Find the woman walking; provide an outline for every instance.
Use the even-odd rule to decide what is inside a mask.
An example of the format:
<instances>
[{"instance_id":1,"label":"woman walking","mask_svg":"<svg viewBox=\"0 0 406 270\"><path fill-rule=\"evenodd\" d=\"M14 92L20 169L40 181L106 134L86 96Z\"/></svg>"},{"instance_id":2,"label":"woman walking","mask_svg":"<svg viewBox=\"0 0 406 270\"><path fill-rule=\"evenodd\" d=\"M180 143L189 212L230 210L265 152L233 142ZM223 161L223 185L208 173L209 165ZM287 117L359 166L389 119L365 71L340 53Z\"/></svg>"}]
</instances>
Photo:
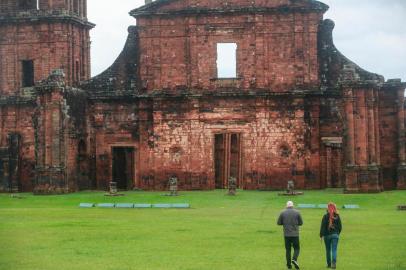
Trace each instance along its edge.
<instances>
[{"instance_id":1,"label":"woman walking","mask_svg":"<svg viewBox=\"0 0 406 270\"><path fill-rule=\"evenodd\" d=\"M340 234L342 229L342 225L339 213L335 204L330 202L327 208L327 213L323 216L321 224L320 233L320 239L324 238L326 250L327 267L329 268L336 269L337 257L337 248Z\"/></svg>"}]
</instances>

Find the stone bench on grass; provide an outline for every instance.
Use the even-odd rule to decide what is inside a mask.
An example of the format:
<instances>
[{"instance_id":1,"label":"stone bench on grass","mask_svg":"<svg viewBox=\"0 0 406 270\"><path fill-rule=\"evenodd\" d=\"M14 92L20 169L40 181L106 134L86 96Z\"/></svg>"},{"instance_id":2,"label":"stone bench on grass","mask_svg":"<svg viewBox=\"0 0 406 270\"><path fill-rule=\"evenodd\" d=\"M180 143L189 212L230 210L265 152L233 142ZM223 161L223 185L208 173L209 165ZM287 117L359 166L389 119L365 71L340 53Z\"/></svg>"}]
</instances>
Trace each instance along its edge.
<instances>
[{"instance_id":1,"label":"stone bench on grass","mask_svg":"<svg viewBox=\"0 0 406 270\"><path fill-rule=\"evenodd\" d=\"M401 211L406 211L406 205L398 205L398 210Z\"/></svg>"},{"instance_id":2,"label":"stone bench on grass","mask_svg":"<svg viewBox=\"0 0 406 270\"><path fill-rule=\"evenodd\" d=\"M134 208L134 204L132 203L118 203L114 206L117 208Z\"/></svg>"},{"instance_id":3,"label":"stone bench on grass","mask_svg":"<svg viewBox=\"0 0 406 270\"><path fill-rule=\"evenodd\" d=\"M151 208L152 206L152 204L134 204L134 208L141 209L147 208Z\"/></svg>"},{"instance_id":4,"label":"stone bench on grass","mask_svg":"<svg viewBox=\"0 0 406 270\"><path fill-rule=\"evenodd\" d=\"M359 205L355 205L347 204L349 205L345 205L344 204L343 209L360 209L360 206Z\"/></svg>"},{"instance_id":5,"label":"stone bench on grass","mask_svg":"<svg viewBox=\"0 0 406 270\"><path fill-rule=\"evenodd\" d=\"M97 207L100 208L114 208L115 206L115 204L113 203L101 203L97 204Z\"/></svg>"},{"instance_id":6,"label":"stone bench on grass","mask_svg":"<svg viewBox=\"0 0 406 270\"><path fill-rule=\"evenodd\" d=\"M139 209L145 209L152 208L167 209L171 208L176 209L186 209L190 208L190 204L186 203L182 203L166 204L162 203L158 204L145 204L123 203L100 203L96 204L92 203L80 203L79 206L81 208L91 208L97 206L95 207L102 208L119 208L130 209L134 208Z\"/></svg>"},{"instance_id":7,"label":"stone bench on grass","mask_svg":"<svg viewBox=\"0 0 406 270\"><path fill-rule=\"evenodd\" d=\"M190 208L190 204L184 203L176 203L178 204L173 204L172 203L171 208L184 209Z\"/></svg>"},{"instance_id":8,"label":"stone bench on grass","mask_svg":"<svg viewBox=\"0 0 406 270\"><path fill-rule=\"evenodd\" d=\"M152 208L171 208L171 204L152 204Z\"/></svg>"},{"instance_id":9,"label":"stone bench on grass","mask_svg":"<svg viewBox=\"0 0 406 270\"><path fill-rule=\"evenodd\" d=\"M315 209L317 208L316 205L317 204L298 204L298 208L307 209Z\"/></svg>"},{"instance_id":10,"label":"stone bench on grass","mask_svg":"<svg viewBox=\"0 0 406 270\"><path fill-rule=\"evenodd\" d=\"M79 206L81 208L92 208L96 205L93 203L80 203Z\"/></svg>"}]
</instances>

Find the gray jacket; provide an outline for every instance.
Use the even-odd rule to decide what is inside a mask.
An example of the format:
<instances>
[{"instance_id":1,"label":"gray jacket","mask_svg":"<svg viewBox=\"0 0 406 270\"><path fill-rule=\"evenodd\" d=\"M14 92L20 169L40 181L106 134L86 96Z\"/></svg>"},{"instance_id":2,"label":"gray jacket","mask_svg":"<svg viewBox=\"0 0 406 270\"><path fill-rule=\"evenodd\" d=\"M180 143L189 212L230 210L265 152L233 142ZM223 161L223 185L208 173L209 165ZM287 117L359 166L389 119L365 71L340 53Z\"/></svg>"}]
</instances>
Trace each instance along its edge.
<instances>
[{"instance_id":1,"label":"gray jacket","mask_svg":"<svg viewBox=\"0 0 406 270\"><path fill-rule=\"evenodd\" d=\"M299 226L303 226L303 221L300 212L292 208L288 208L281 212L281 213L278 219L277 224L279 225L283 225L284 231L284 236L287 237L298 237L299 235Z\"/></svg>"}]
</instances>

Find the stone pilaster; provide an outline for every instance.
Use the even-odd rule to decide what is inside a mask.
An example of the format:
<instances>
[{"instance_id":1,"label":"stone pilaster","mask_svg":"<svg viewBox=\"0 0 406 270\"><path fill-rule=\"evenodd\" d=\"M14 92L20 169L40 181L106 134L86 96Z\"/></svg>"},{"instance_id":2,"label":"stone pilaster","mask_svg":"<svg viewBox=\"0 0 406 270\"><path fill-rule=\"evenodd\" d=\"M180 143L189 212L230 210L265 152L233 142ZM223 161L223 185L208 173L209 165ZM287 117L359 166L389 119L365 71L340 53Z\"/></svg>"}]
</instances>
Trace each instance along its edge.
<instances>
[{"instance_id":1,"label":"stone pilaster","mask_svg":"<svg viewBox=\"0 0 406 270\"><path fill-rule=\"evenodd\" d=\"M34 194L57 194L69 192L69 187L66 176L65 155L64 108L64 101L63 92L65 88L63 72L57 70L52 73L49 78L37 87L37 110L35 120L35 134L36 140L35 144L36 150L36 182L34 188Z\"/></svg>"},{"instance_id":2,"label":"stone pilaster","mask_svg":"<svg viewBox=\"0 0 406 270\"><path fill-rule=\"evenodd\" d=\"M404 111L405 100L404 95L405 91L402 86L397 92L398 96L398 101L397 99L398 107L398 112L397 116L398 124L398 153L397 184L397 189L406 189L406 168L405 135L405 109Z\"/></svg>"},{"instance_id":3,"label":"stone pilaster","mask_svg":"<svg viewBox=\"0 0 406 270\"><path fill-rule=\"evenodd\" d=\"M359 189L357 174L357 167L355 164L355 150L354 146L355 142L354 119L354 98L352 89L346 89L345 94L345 104L346 126L346 160L347 162L345 170L345 191L350 193L357 192Z\"/></svg>"}]
</instances>

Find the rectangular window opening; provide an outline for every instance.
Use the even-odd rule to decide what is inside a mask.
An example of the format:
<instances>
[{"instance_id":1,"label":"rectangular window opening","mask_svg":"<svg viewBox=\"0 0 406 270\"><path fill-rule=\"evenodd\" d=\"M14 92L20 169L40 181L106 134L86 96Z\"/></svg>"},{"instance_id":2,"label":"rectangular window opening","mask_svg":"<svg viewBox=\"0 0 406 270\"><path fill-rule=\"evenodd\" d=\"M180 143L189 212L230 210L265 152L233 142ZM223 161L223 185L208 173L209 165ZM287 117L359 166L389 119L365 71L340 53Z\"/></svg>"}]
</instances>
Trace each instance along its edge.
<instances>
[{"instance_id":1,"label":"rectangular window opening","mask_svg":"<svg viewBox=\"0 0 406 270\"><path fill-rule=\"evenodd\" d=\"M22 86L25 87L30 87L34 86L34 64L33 60L23 60L22 63Z\"/></svg>"},{"instance_id":2,"label":"rectangular window opening","mask_svg":"<svg viewBox=\"0 0 406 270\"><path fill-rule=\"evenodd\" d=\"M80 79L80 68L79 61L76 61L75 64L75 82L78 83L79 83Z\"/></svg>"},{"instance_id":3,"label":"rectangular window opening","mask_svg":"<svg viewBox=\"0 0 406 270\"><path fill-rule=\"evenodd\" d=\"M237 78L237 44L235 43L218 43L217 46L217 78Z\"/></svg>"},{"instance_id":4,"label":"rectangular window opening","mask_svg":"<svg viewBox=\"0 0 406 270\"><path fill-rule=\"evenodd\" d=\"M79 0L74 0L73 3L73 12L77 14L79 14Z\"/></svg>"},{"instance_id":5,"label":"rectangular window opening","mask_svg":"<svg viewBox=\"0 0 406 270\"><path fill-rule=\"evenodd\" d=\"M40 0L19 0L18 5L20 9L29 10L34 9L38 9L38 1Z\"/></svg>"}]
</instances>

